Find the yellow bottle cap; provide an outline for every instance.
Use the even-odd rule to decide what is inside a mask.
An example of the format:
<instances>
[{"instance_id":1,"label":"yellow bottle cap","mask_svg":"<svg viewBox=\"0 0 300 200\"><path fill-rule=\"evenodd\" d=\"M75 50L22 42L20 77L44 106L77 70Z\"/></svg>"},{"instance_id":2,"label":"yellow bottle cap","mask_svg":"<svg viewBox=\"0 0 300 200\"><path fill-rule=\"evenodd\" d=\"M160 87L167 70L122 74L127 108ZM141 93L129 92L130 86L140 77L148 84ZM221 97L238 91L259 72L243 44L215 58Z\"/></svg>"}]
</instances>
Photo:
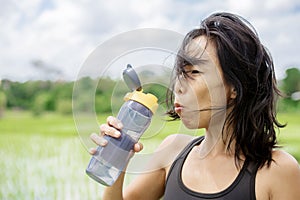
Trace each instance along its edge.
<instances>
[{"instance_id":1,"label":"yellow bottle cap","mask_svg":"<svg viewBox=\"0 0 300 200\"><path fill-rule=\"evenodd\" d=\"M127 93L124 98L125 101L132 100L138 102L142 104L152 111L153 115L155 113L158 107L158 105L157 101L158 101L157 97L149 93L146 94L141 91L134 91L130 93Z\"/></svg>"}]
</instances>

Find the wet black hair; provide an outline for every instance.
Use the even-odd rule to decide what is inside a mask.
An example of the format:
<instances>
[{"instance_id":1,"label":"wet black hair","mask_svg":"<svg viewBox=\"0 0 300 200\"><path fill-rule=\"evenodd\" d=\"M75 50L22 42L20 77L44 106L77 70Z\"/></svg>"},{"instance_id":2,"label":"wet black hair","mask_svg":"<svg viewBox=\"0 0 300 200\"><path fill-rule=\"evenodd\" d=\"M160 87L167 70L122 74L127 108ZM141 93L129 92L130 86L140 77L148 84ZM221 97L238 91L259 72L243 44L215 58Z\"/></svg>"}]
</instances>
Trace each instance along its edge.
<instances>
[{"instance_id":1,"label":"wet black hair","mask_svg":"<svg viewBox=\"0 0 300 200\"><path fill-rule=\"evenodd\" d=\"M257 33L252 25L246 20L240 16L229 13L223 12L221 13L214 13L202 21L200 27L189 32L185 37L177 56L174 69L174 75L171 82L170 90L167 94L167 104L170 108L169 115L174 119L180 118L174 111L173 103L174 99L173 89L176 78L180 74L184 73L183 67L194 62L184 56L186 47L189 43L196 38L203 35L207 37L209 41L213 42L222 71L225 83L234 87L236 94L236 98L227 105L227 108L231 107L231 111L228 114L223 127L223 140L228 142L227 148L231 151L230 146L235 140L235 147L234 152L236 163L242 160L242 154L248 160L256 163L262 168L266 163L268 167L272 161L272 150L277 147L276 129L286 126L279 123L276 118L276 100L280 92L277 87L273 62L270 54L260 41ZM224 135L226 127L228 127L227 131L231 131L229 135Z\"/></svg>"}]
</instances>

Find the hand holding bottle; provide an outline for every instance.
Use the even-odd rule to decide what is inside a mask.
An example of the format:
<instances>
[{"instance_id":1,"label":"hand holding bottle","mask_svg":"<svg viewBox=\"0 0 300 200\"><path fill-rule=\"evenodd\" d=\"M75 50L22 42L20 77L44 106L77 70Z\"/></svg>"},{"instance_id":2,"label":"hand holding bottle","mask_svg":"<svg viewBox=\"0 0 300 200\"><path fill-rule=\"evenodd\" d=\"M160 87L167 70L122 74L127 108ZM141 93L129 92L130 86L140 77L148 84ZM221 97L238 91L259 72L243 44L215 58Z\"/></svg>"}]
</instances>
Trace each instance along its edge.
<instances>
[{"instance_id":1,"label":"hand holding bottle","mask_svg":"<svg viewBox=\"0 0 300 200\"><path fill-rule=\"evenodd\" d=\"M120 120L112 116L109 116L107 119L107 123L105 124L101 124L100 127L100 132L99 134L95 133L92 133L90 136L91 140L97 145L104 147L106 146L107 142L108 141L104 138L104 134L105 135L115 138L119 138L121 135L121 130L123 127L123 125ZM143 148L143 147L142 143L139 142L135 144L133 149L135 153L140 152ZM89 151L89 153L93 155L96 153L97 149L95 148L91 148Z\"/></svg>"}]
</instances>

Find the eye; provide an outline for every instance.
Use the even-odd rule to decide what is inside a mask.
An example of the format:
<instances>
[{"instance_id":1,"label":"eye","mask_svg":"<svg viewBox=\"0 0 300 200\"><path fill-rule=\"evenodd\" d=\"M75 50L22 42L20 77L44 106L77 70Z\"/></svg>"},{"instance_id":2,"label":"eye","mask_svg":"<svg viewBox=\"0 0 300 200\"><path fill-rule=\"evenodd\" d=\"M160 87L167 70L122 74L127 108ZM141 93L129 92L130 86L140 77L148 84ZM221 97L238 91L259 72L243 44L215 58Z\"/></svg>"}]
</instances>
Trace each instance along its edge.
<instances>
[{"instance_id":1,"label":"eye","mask_svg":"<svg viewBox=\"0 0 300 200\"><path fill-rule=\"evenodd\" d=\"M195 70L190 70L186 71L186 73L192 75L196 75L201 74L201 71L194 69Z\"/></svg>"},{"instance_id":2,"label":"eye","mask_svg":"<svg viewBox=\"0 0 300 200\"><path fill-rule=\"evenodd\" d=\"M202 73L198 70L191 70L190 73L193 74L199 74Z\"/></svg>"}]
</instances>

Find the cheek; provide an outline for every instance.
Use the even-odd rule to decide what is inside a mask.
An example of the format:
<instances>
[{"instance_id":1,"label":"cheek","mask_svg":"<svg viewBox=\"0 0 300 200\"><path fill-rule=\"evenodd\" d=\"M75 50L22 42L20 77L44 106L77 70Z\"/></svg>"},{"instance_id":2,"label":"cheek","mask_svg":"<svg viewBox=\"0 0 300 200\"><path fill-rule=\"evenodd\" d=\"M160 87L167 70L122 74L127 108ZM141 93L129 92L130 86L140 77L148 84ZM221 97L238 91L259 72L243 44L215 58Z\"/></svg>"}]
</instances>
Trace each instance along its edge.
<instances>
[{"instance_id":1,"label":"cheek","mask_svg":"<svg viewBox=\"0 0 300 200\"><path fill-rule=\"evenodd\" d=\"M208 86L208 82L203 78L202 78L197 81L197 85L198 86L194 87L194 94L195 98L193 99L197 100L197 106L201 109L205 109L210 107L211 103L212 92L213 92Z\"/></svg>"},{"instance_id":2,"label":"cheek","mask_svg":"<svg viewBox=\"0 0 300 200\"><path fill-rule=\"evenodd\" d=\"M212 107L219 106L225 106L227 103L227 89L221 78L218 78L218 76L214 76L213 78L207 80L207 90L209 98L209 101Z\"/></svg>"}]
</instances>

